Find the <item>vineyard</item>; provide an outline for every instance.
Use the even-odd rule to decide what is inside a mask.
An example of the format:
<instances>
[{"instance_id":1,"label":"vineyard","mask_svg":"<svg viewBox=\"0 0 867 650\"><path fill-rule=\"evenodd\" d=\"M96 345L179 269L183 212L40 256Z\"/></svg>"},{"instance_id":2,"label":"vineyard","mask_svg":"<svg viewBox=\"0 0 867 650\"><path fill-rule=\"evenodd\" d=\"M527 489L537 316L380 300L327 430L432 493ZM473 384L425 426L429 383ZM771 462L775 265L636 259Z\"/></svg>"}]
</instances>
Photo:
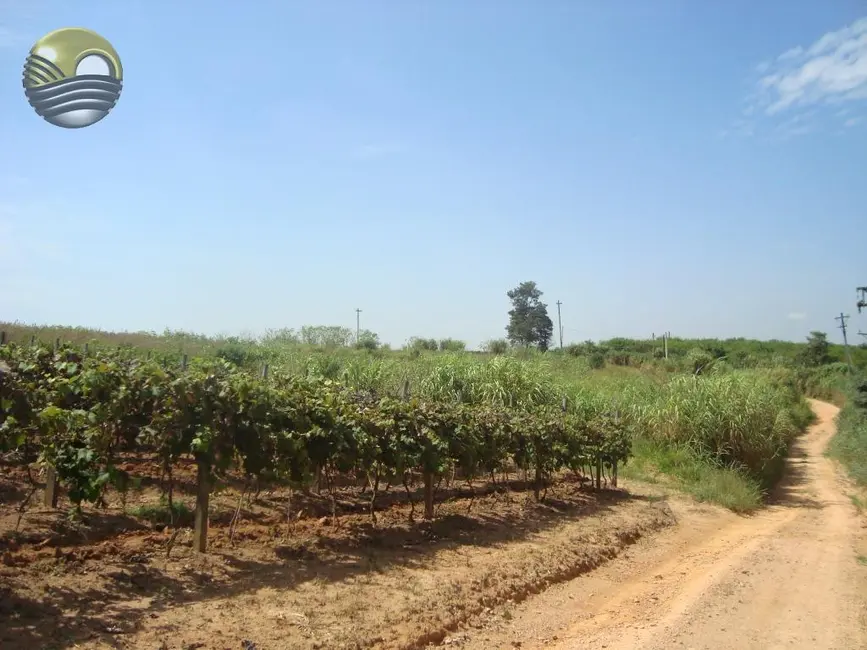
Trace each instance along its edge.
<instances>
[{"instance_id":1,"label":"vineyard","mask_svg":"<svg viewBox=\"0 0 867 650\"><path fill-rule=\"evenodd\" d=\"M369 495L369 514L375 521L377 497L382 487L403 486L410 501L416 480L423 484L425 519L434 517L435 492L440 482L488 477L496 484L498 473L517 471L531 476L535 497L540 500L551 477L563 470L590 477L600 488L604 479L616 485L617 467L629 458L630 440L625 422L617 413L588 414L571 409L566 397L559 406L537 405L529 407L473 403L466 400L435 401L411 397L408 381L397 396L357 390L327 379L295 376L278 372L252 374L222 360L185 361L178 367L117 352L98 351L90 354L68 347L6 345L0 349L0 405L0 448L27 468L35 462L47 469L46 498L55 506L58 485L64 488L78 517L83 503L104 504L108 487L123 493L134 484L134 477L120 467L129 452L158 458L171 512L173 469L192 458L197 469L196 549L206 550L208 499L213 485L239 475L255 493L275 484L306 492L313 486L333 493L334 486L361 483Z\"/></svg>"},{"instance_id":2,"label":"vineyard","mask_svg":"<svg viewBox=\"0 0 867 650\"><path fill-rule=\"evenodd\" d=\"M674 485L699 497L743 512L756 508L777 475L789 443L809 418L796 373L784 367L734 369L720 362L701 375L666 365L596 370L571 355L372 352L295 346L201 350L143 348L90 339L44 343L25 331L0 346L0 645L6 648L237 647L253 629L260 648L421 648L465 621L594 567L646 534L673 523L668 506L634 479ZM223 611L239 611L239 617L224 628Z\"/></svg>"}]
</instances>

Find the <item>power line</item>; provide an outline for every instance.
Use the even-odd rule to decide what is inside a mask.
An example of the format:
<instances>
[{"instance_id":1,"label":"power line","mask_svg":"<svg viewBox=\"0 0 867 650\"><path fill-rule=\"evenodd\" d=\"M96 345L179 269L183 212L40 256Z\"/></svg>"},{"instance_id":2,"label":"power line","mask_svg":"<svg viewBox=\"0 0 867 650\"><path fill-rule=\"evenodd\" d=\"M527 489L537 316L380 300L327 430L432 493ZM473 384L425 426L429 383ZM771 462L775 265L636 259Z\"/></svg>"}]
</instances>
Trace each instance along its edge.
<instances>
[{"instance_id":1,"label":"power line","mask_svg":"<svg viewBox=\"0 0 867 650\"><path fill-rule=\"evenodd\" d=\"M852 364L851 357L848 345L847 335L846 330L846 320L850 317L847 315L845 315L841 312L839 317L835 317L835 320L839 320L841 324L839 327L842 331L844 343L844 348L848 366L850 371L852 371Z\"/></svg>"},{"instance_id":2,"label":"power line","mask_svg":"<svg viewBox=\"0 0 867 650\"><path fill-rule=\"evenodd\" d=\"M563 347L563 328L561 320L561 307L562 303L559 300L556 302L558 314L558 321L559 339L560 349L564 348Z\"/></svg>"}]
</instances>

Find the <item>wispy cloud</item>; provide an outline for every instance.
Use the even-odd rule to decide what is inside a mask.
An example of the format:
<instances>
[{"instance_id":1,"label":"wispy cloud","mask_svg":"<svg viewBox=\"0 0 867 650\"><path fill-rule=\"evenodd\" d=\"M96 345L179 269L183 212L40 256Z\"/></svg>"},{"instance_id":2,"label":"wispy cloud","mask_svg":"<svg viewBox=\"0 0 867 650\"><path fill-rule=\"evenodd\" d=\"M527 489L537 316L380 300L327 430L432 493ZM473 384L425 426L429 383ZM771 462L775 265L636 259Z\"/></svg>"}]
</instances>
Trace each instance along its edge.
<instances>
[{"instance_id":1,"label":"wispy cloud","mask_svg":"<svg viewBox=\"0 0 867 650\"><path fill-rule=\"evenodd\" d=\"M747 107L742 114L751 124L749 129L738 129L751 133L761 119L774 121L776 135L798 135L815 130L825 114L819 115L815 109L833 105L838 111L826 116L841 122L842 110L856 107L862 109L867 98L867 16L841 29L826 33L809 45L792 47L771 60L759 64L755 69L754 89L747 99ZM844 126L854 126L860 118L848 115ZM797 116L798 124L791 123Z\"/></svg>"},{"instance_id":2,"label":"wispy cloud","mask_svg":"<svg viewBox=\"0 0 867 650\"><path fill-rule=\"evenodd\" d=\"M792 312L788 314L787 318L790 320L798 321L806 319L807 314L802 312Z\"/></svg>"}]
</instances>

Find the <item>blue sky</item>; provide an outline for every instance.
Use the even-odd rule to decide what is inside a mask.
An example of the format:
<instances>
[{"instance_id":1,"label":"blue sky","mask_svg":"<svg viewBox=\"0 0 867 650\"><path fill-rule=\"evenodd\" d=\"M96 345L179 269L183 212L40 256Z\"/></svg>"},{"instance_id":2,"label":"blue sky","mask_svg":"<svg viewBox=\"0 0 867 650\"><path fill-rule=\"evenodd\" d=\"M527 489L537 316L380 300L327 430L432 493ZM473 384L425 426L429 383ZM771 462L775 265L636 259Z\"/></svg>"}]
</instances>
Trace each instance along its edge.
<instances>
[{"instance_id":1,"label":"blue sky","mask_svg":"<svg viewBox=\"0 0 867 650\"><path fill-rule=\"evenodd\" d=\"M556 300L561 300L566 341L670 332L674 335L802 339L813 328L840 339L834 316L851 312L851 328L867 330L867 316L855 312L855 286L866 284L867 163L867 20L863 2L635 0L613 2L477 0L280 2L0 0L0 320L81 325L112 329L185 329L208 333L237 333L308 324L355 324L355 307L362 308L362 324L396 346L412 335L461 338L472 344L503 336L509 307L506 291L525 279L538 282L556 325ZM68 131L43 122L25 102L20 73L30 45L45 33L63 26L87 26L112 41L124 62L124 91L113 113L92 127Z\"/></svg>"}]
</instances>

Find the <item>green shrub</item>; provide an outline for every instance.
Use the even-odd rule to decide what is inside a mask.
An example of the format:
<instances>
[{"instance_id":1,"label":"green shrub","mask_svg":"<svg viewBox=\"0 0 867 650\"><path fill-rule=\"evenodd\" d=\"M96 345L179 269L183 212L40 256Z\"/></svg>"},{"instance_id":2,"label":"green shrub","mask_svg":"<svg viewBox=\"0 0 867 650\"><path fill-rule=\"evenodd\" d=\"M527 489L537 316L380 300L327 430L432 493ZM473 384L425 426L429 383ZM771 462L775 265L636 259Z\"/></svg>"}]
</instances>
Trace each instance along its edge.
<instances>
[{"instance_id":1,"label":"green shrub","mask_svg":"<svg viewBox=\"0 0 867 650\"><path fill-rule=\"evenodd\" d=\"M588 357L588 363L591 369L601 369L605 367L606 360L605 359L605 355L599 352L595 352Z\"/></svg>"}]
</instances>

